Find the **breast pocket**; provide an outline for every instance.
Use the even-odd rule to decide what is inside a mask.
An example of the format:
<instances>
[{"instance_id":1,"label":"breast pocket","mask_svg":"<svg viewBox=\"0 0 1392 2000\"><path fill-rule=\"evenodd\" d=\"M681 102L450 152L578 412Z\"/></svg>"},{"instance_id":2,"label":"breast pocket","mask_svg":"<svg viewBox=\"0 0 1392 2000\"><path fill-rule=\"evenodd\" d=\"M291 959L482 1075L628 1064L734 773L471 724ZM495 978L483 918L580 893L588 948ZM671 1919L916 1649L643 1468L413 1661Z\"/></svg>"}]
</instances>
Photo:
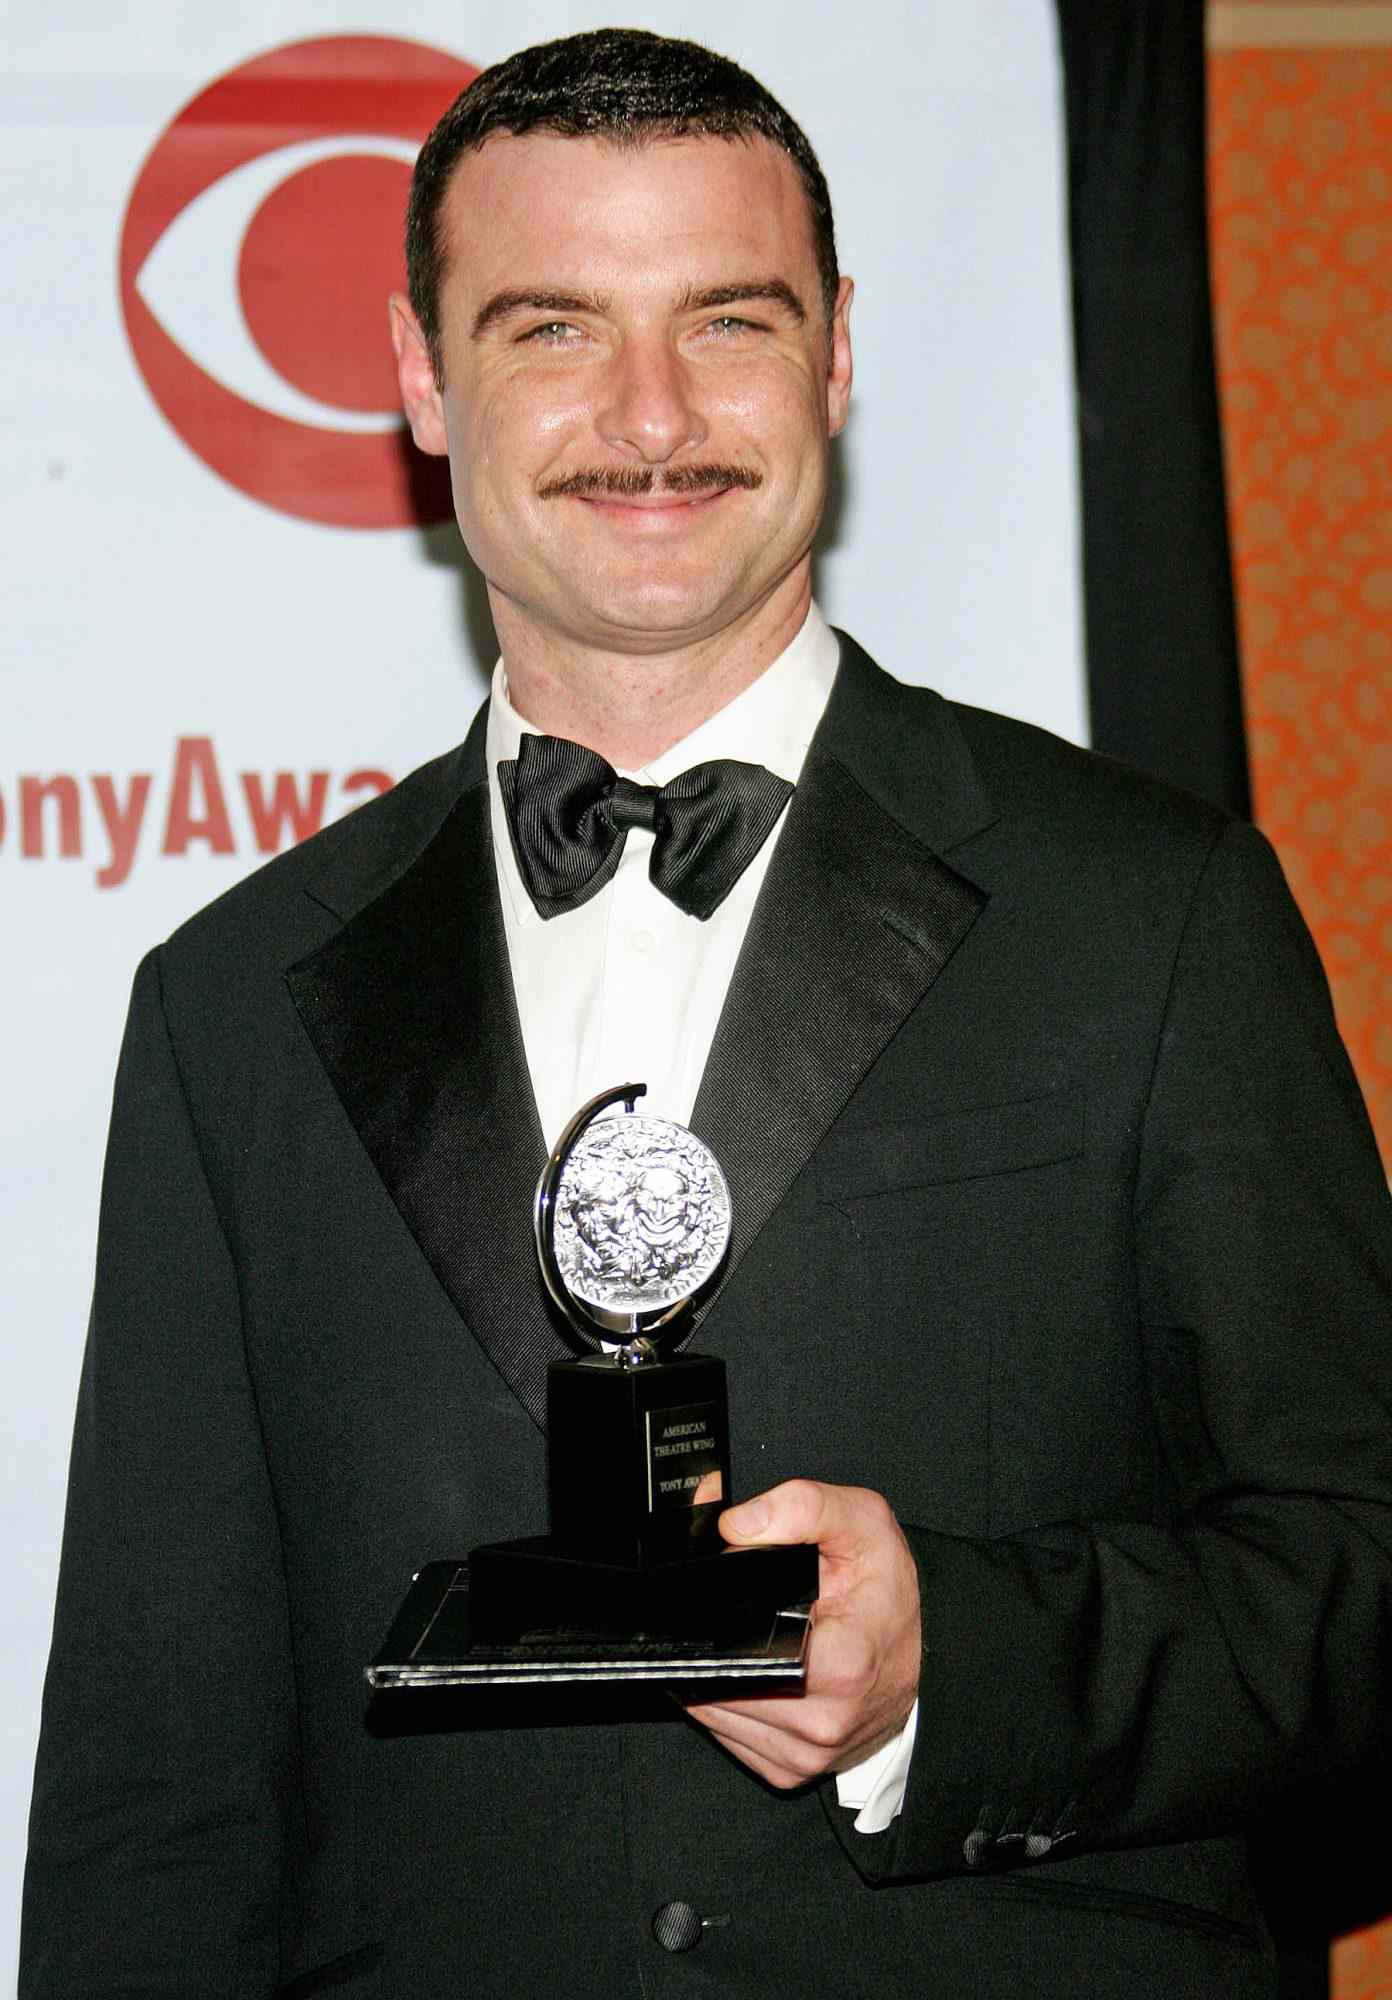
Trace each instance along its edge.
<instances>
[{"instance_id":1,"label":"breast pocket","mask_svg":"<svg viewBox=\"0 0 1392 2000\"><path fill-rule=\"evenodd\" d=\"M896 1121L834 1133L824 1144L816 1160L819 1195L838 1206L863 1203L920 1189L986 1177L1021 1173L1071 1159L1083 1150L1085 1126L1083 1094L1070 1086L1027 1099L949 1111L913 1121Z\"/></svg>"},{"instance_id":2,"label":"breast pocket","mask_svg":"<svg viewBox=\"0 0 1392 2000\"><path fill-rule=\"evenodd\" d=\"M809 1215L805 1254L816 1275L816 1322L834 1331L833 1371L820 1393L835 1415L822 1418L823 1430L845 1434L845 1477L889 1492L901 1517L963 1535L990 1532L992 1406L998 1387L997 1355L1049 1334L1055 1316L1060 1245L1072 1242L1076 1163L1085 1142L1083 1093L1071 1086L1019 1099L835 1131L823 1144L812 1167L816 1222Z\"/></svg>"}]
</instances>

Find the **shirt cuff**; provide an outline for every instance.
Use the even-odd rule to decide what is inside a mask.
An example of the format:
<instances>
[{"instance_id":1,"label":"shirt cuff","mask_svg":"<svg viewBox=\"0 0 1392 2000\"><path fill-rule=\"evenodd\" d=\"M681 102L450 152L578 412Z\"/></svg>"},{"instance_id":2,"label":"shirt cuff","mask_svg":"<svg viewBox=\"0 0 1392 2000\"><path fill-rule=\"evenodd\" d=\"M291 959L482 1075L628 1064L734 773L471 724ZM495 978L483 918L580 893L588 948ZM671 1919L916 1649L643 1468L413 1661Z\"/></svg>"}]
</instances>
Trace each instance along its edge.
<instances>
[{"instance_id":1,"label":"shirt cuff","mask_svg":"<svg viewBox=\"0 0 1392 2000\"><path fill-rule=\"evenodd\" d=\"M916 1700L906 1722L898 1735L860 1763L836 1775L838 1802L844 1808L859 1810L853 1828L860 1833L877 1833L885 1830L902 1809L917 1724L918 1704Z\"/></svg>"}]
</instances>

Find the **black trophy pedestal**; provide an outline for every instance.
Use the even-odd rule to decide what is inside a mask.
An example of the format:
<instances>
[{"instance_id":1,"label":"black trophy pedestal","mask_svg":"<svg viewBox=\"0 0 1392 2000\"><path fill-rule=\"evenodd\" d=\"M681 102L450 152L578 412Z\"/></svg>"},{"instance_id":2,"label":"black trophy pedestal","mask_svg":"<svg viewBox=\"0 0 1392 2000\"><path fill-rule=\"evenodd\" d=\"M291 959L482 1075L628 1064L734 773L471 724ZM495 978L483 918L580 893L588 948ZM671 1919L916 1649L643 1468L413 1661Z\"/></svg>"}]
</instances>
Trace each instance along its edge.
<instances>
[{"instance_id":1,"label":"black trophy pedestal","mask_svg":"<svg viewBox=\"0 0 1392 2000\"><path fill-rule=\"evenodd\" d=\"M469 1703L504 1702L518 1693L542 1715L563 1714L567 1721L614 1720L617 1712L604 1701L605 1693L625 1703L625 1684L644 1711L637 1690L646 1684L691 1697L728 1698L761 1691L795 1694L803 1689L811 1607L805 1601L752 1620L749 1630L715 1641L647 1638L641 1635L590 1636L566 1632L544 1633L514 1641L486 1641L474 1630L466 1561L431 1561L416 1575L380 1651L365 1674L370 1687L394 1706L404 1704L393 1726L409 1726L419 1702L437 1727L440 1713L431 1705L456 1690ZM601 1700L598 1710L587 1707L589 1689Z\"/></svg>"},{"instance_id":2,"label":"black trophy pedestal","mask_svg":"<svg viewBox=\"0 0 1392 2000\"><path fill-rule=\"evenodd\" d=\"M665 1639L729 1644L774 1623L779 1614L795 1606L810 1606L818 1594L818 1550L808 1545L731 1549L696 1558L644 1567L605 1562L569 1551L551 1536L476 1547L469 1560L472 1629L480 1641L510 1643L559 1633L627 1637L651 1643Z\"/></svg>"},{"instance_id":3,"label":"black trophy pedestal","mask_svg":"<svg viewBox=\"0 0 1392 2000\"><path fill-rule=\"evenodd\" d=\"M556 1632L721 1643L749 1633L793 1605L810 1605L819 1592L817 1548L795 1545L734 1551L721 1540L717 1523L731 1493L725 1365L718 1359L690 1354L621 1368L607 1353L552 1364L548 1373L548 1461L552 1534L479 1547L470 1556L471 1625L478 1637L491 1643Z\"/></svg>"},{"instance_id":4,"label":"black trophy pedestal","mask_svg":"<svg viewBox=\"0 0 1392 2000\"><path fill-rule=\"evenodd\" d=\"M690 1354L621 1368L608 1353L551 1364L548 1370L547 1420L549 1505L552 1539L575 1553L604 1563L649 1566L720 1551L717 1518L731 1496L726 1373L723 1360Z\"/></svg>"}]
</instances>

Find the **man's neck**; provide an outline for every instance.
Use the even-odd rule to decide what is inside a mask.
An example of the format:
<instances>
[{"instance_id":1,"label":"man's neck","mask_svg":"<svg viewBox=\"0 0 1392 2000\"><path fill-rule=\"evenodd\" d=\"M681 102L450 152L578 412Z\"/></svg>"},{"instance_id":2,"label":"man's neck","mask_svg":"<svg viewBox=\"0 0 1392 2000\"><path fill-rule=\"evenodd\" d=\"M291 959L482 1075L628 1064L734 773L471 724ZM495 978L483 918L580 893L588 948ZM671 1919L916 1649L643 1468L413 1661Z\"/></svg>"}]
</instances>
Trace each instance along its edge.
<instances>
[{"instance_id":1,"label":"man's neck","mask_svg":"<svg viewBox=\"0 0 1392 2000\"><path fill-rule=\"evenodd\" d=\"M783 653L803 624L811 602L809 577L800 589L767 602L743 629L728 630L667 652L635 653L590 649L543 632L502 602L493 603L495 624L506 669L509 698L518 714L536 730L586 745L619 769L636 770L651 762L740 695Z\"/></svg>"}]
</instances>

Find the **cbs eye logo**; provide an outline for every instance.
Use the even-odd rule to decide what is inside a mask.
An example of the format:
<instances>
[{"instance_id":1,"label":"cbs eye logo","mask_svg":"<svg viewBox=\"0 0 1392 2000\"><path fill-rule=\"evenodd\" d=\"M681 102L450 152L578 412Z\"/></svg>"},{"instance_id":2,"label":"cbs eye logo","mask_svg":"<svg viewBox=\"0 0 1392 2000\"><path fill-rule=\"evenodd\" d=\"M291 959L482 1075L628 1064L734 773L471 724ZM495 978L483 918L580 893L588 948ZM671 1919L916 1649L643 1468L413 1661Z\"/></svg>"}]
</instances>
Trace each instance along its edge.
<instances>
[{"instance_id":1,"label":"cbs eye logo","mask_svg":"<svg viewBox=\"0 0 1392 2000\"><path fill-rule=\"evenodd\" d=\"M119 287L127 335L145 383L170 425L210 468L241 491L285 514L342 527L383 528L445 520L451 511L446 467L415 452L401 418L386 324L386 295L405 286L402 227L411 167L420 143L449 102L479 72L466 62L420 43L374 36L338 36L297 42L256 57L213 82L184 108L158 140L141 168L127 205L119 254Z\"/></svg>"}]
</instances>

